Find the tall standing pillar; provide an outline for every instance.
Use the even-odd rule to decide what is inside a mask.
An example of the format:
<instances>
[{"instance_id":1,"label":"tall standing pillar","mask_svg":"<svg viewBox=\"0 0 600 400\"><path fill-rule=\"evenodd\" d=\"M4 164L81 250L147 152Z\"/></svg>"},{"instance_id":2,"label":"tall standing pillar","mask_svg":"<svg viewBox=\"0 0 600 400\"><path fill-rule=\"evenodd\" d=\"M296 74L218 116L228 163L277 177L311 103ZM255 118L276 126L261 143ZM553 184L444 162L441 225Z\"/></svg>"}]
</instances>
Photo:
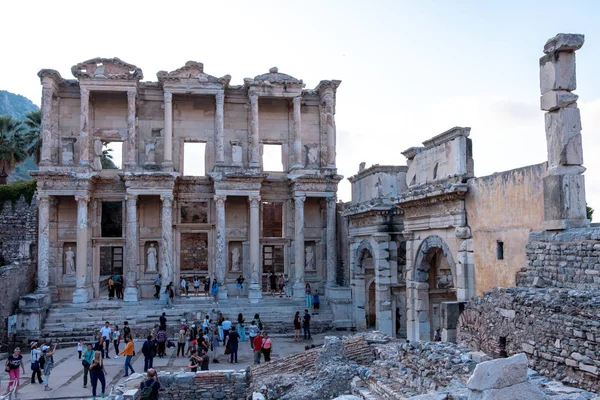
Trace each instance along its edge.
<instances>
[{"instance_id":1,"label":"tall standing pillar","mask_svg":"<svg viewBox=\"0 0 600 400\"><path fill-rule=\"evenodd\" d=\"M326 230L327 272L327 286L329 287L336 286L337 244L336 239L336 197L328 197L327 200L326 219L327 223Z\"/></svg>"},{"instance_id":2,"label":"tall standing pillar","mask_svg":"<svg viewBox=\"0 0 600 400\"><path fill-rule=\"evenodd\" d=\"M226 256L226 233L225 208L226 196L222 195L217 195L214 197L216 206L216 234L215 253L216 273L216 277L219 287L219 299L227 299L226 272L227 257Z\"/></svg>"},{"instance_id":3,"label":"tall standing pillar","mask_svg":"<svg viewBox=\"0 0 600 400\"><path fill-rule=\"evenodd\" d=\"M293 147L294 155L294 163L293 168L303 168L302 155L302 144L301 109L301 105L302 97L298 96L293 98L293 117L294 139Z\"/></svg>"},{"instance_id":4,"label":"tall standing pillar","mask_svg":"<svg viewBox=\"0 0 600 400\"><path fill-rule=\"evenodd\" d=\"M37 271L38 279L36 292L41 293L48 293L49 277L49 249L50 245L49 240L49 222L50 199L48 195L38 193L37 199L38 201L38 266Z\"/></svg>"},{"instance_id":5,"label":"tall standing pillar","mask_svg":"<svg viewBox=\"0 0 600 400\"><path fill-rule=\"evenodd\" d=\"M293 294L294 298L301 299L305 297L305 285L304 281L305 263L305 253L304 230L304 203L306 199L306 195L296 195L295 198L295 280L293 288Z\"/></svg>"},{"instance_id":6,"label":"tall standing pillar","mask_svg":"<svg viewBox=\"0 0 600 400\"><path fill-rule=\"evenodd\" d=\"M250 126L250 158L249 167L260 167L259 158L259 116L258 95L254 94L249 95L251 107Z\"/></svg>"},{"instance_id":7,"label":"tall standing pillar","mask_svg":"<svg viewBox=\"0 0 600 400\"><path fill-rule=\"evenodd\" d=\"M75 199L77 203L77 238L76 261L76 289L73 295L73 303L87 303L89 300L89 292L87 287L88 241L89 236L88 227L88 204L90 199L89 196L76 196Z\"/></svg>"},{"instance_id":8,"label":"tall standing pillar","mask_svg":"<svg viewBox=\"0 0 600 400\"><path fill-rule=\"evenodd\" d=\"M80 153L79 164L83 166L90 165L90 147L89 124L89 90L86 88L80 88L80 124L79 145Z\"/></svg>"},{"instance_id":9,"label":"tall standing pillar","mask_svg":"<svg viewBox=\"0 0 600 400\"><path fill-rule=\"evenodd\" d=\"M126 225L126 252L125 265L127 269L125 275L125 280L124 301L129 302L134 302L139 300L139 295L137 285L137 279L139 252L139 248L137 220L137 195L126 195L126 216L127 220Z\"/></svg>"},{"instance_id":10,"label":"tall standing pillar","mask_svg":"<svg viewBox=\"0 0 600 400\"><path fill-rule=\"evenodd\" d=\"M164 154L162 166L168 170L173 169L172 154L173 120L172 93L168 92L164 92L164 143L163 141L164 149L163 148Z\"/></svg>"},{"instance_id":11,"label":"tall standing pillar","mask_svg":"<svg viewBox=\"0 0 600 400\"><path fill-rule=\"evenodd\" d=\"M127 151L125 165L128 169L133 169L136 165L137 142L136 125L136 98L137 94L136 91L127 91L128 105L128 113L127 120L128 128L127 147Z\"/></svg>"},{"instance_id":12,"label":"tall standing pillar","mask_svg":"<svg viewBox=\"0 0 600 400\"><path fill-rule=\"evenodd\" d=\"M224 149L224 91L218 91L215 97L216 101L215 124L215 138L216 160L216 164L222 164L225 162Z\"/></svg>"},{"instance_id":13,"label":"tall standing pillar","mask_svg":"<svg viewBox=\"0 0 600 400\"><path fill-rule=\"evenodd\" d=\"M161 304L166 304L166 295L165 290L167 285L174 279L173 268L173 228L172 219L173 195L161 195L162 205L161 226L162 230L161 235L160 258L160 272L162 276L162 284L160 300ZM179 286L174 283L174 288Z\"/></svg>"},{"instance_id":14,"label":"tall standing pillar","mask_svg":"<svg viewBox=\"0 0 600 400\"><path fill-rule=\"evenodd\" d=\"M259 220L260 200L260 196L249 196L250 216L250 247L249 251L250 255L251 277L251 283L249 287L249 298L257 300L257 299L262 298L262 289L260 271L260 224Z\"/></svg>"},{"instance_id":15,"label":"tall standing pillar","mask_svg":"<svg viewBox=\"0 0 600 400\"><path fill-rule=\"evenodd\" d=\"M42 144L40 158L40 166L48 166L52 164L51 158L52 136L52 107L54 90L52 86L44 86L42 92L42 112L41 114L42 118L41 122Z\"/></svg>"}]
</instances>

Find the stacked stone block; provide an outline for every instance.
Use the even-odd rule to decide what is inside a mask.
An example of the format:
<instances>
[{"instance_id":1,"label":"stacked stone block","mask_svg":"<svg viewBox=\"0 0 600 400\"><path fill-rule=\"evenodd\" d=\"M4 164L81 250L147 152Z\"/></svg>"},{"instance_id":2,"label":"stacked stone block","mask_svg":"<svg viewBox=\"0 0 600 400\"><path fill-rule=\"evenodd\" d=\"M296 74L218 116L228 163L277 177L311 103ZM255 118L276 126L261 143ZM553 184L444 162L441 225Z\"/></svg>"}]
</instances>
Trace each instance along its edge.
<instances>
[{"instance_id":1,"label":"stacked stone block","mask_svg":"<svg viewBox=\"0 0 600 400\"><path fill-rule=\"evenodd\" d=\"M161 375L160 380L164 391L160 390L160 399L179 400L214 399L231 400L245 400L247 392L247 374L243 371L204 371L196 373L186 373L174 375Z\"/></svg>"}]
</instances>

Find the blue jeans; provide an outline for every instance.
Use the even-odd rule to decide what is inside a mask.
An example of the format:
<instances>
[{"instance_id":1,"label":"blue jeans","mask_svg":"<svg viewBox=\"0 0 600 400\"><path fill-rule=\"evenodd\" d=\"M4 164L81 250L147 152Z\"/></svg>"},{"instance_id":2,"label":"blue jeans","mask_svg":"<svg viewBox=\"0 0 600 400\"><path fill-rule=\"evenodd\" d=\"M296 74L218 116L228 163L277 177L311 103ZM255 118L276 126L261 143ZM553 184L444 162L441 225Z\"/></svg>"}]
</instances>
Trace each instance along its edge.
<instances>
[{"instance_id":1,"label":"blue jeans","mask_svg":"<svg viewBox=\"0 0 600 400\"><path fill-rule=\"evenodd\" d=\"M240 336L240 340L242 341L246 341L247 339L244 326L242 324L238 324L237 329L238 333Z\"/></svg>"},{"instance_id":2,"label":"blue jeans","mask_svg":"<svg viewBox=\"0 0 600 400\"><path fill-rule=\"evenodd\" d=\"M312 295L310 294L306 294L306 307L311 307L312 303Z\"/></svg>"},{"instance_id":3,"label":"blue jeans","mask_svg":"<svg viewBox=\"0 0 600 400\"><path fill-rule=\"evenodd\" d=\"M238 362L237 358L238 352L238 343L231 343L230 345L229 343L230 353L230 361L231 363L235 361L236 363Z\"/></svg>"},{"instance_id":4,"label":"blue jeans","mask_svg":"<svg viewBox=\"0 0 600 400\"><path fill-rule=\"evenodd\" d=\"M131 367L131 363L130 363L133 356L128 356L130 355L126 356L124 367L125 372L125 376L129 375L128 372L130 368L131 372L131 373L135 373L132 366Z\"/></svg>"}]
</instances>

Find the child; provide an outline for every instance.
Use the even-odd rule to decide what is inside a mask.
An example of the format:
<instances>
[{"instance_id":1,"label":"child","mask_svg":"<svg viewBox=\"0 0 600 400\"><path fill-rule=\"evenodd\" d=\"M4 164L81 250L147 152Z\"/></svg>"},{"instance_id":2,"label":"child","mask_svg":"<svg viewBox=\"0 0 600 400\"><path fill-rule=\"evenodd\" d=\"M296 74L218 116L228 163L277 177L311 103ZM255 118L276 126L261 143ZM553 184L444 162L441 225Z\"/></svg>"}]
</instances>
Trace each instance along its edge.
<instances>
[{"instance_id":1,"label":"child","mask_svg":"<svg viewBox=\"0 0 600 400\"><path fill-rule=\"evenodd\" d=\"M77 349L79 357L80 360L82 356L83 347L83 343L84 343L83 339L80 339L77 345Z\"/></svg>"}]
</instances>

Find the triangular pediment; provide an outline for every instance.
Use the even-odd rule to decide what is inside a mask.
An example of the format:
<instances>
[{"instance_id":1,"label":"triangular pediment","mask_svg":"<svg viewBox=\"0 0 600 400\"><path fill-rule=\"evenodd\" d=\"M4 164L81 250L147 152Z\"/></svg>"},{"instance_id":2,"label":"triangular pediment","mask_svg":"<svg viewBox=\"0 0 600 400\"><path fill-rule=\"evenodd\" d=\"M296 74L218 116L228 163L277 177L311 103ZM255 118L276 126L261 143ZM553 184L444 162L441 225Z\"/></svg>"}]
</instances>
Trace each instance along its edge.
<instances>
[{"instance_id":1,"label":"triangular pediment","mask_svg":"<svg viewBox=\"0 0 600 400\"><path fill-rule=\"evenodd\" d=\"M143 79L143 71L135 65L124 62L118 58L94 58L74 65L71 70L74 76L79 79L108 79L139 80Z\"/></svg>"},{"instance_id":2,"label":"triangular pediment","mask_svg":"<svg viewBox=\"0 0 600 400\"><path fill-rule=\"evenodd\" d=\"M184 66L171 72L163 71L158 71L157 76L159 82L182 82L205 83L222 84L223 86L227 86L231 78L229 74L219 78L205 73L203 63L192 61L188 61Z\"/></svg>"}]
</instances>

